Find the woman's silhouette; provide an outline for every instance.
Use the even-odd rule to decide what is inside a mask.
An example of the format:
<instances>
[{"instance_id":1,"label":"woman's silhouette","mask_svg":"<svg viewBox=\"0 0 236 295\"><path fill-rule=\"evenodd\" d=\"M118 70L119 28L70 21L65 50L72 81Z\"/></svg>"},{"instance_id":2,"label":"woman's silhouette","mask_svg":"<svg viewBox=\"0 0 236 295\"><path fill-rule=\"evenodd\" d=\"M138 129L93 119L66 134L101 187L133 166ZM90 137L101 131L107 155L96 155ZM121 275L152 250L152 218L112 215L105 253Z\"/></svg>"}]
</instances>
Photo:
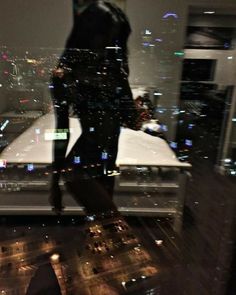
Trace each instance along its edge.
<instances>
[{"instance_id":1,"label":"woman's silhouette","mask_svg":"<svg viewBox=\"0 0 236 295\"><path fill-rule=\"evenodd\" d=\"M131 31L129 23L124 13L116 5L103 1L89 0L79 5L74 20L72 31L67 41L65 50L53 75L53 98L56 117L56 129L67 129L67 140L54 140L54 155L52 184L50 202L58 213L62 210L61 192L58 184L61 174L65 177L67 188L78 202L84 206L86 213L91 214L98 214L110 212L118 212L112 200L114 181L113 175L116 170L115 162L117 156L118 142L121 124L135 129L136 121L136 113L128 79L129 71L127 53L127 41ZM69 112L71 108L80 121L82 132L81 136L66 157L66 152L69 139Z\"/></svg>"}]
</instances>

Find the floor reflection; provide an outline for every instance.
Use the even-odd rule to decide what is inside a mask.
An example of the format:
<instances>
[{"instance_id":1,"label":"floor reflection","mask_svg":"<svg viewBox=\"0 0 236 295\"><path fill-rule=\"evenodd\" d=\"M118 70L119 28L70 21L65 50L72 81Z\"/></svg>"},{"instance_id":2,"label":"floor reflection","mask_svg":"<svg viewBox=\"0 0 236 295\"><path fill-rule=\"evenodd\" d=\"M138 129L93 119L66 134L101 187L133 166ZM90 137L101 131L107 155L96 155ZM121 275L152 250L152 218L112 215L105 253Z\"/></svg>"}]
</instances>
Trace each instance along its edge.
<instances>
[{"instance_id":1,"label":"floor reflection","mask_svg":"<svg viewBox=\"0 0 236 295\"><path fill-rule=\"evenodd\" d=\"M192 177L187 187L182 230L177 233L173 230L174 220L173 215L166 218L152 217L116 217L112 219L93 220L91 216L86 222L84 217L59 216L41 217L1 217L0 236L0 278L1 294L10 295L54 294L72 295L81 294L85 295L89 294L135 294L140 295L147 294L207 295L211 294L218 295L233 294L229 288L226 294L228 282L233 278L235 270L231 267L235 238L235 212L236 204L235 197L236 185L234 179L220 175L214 171L213 164L206 160L193 159ZM42 288L42 292L30 293L32 289L37 290L38 286ZM48 291L52 284L54 291Z\"/></svg>"},{"instance_id":2,"label":"floor reflection","mask_svg":"<svg viewBox=\"0 0 236 295\"><path fill-rule=\"evenodd\" d=\"M57 220L50 218L35 219L29 218L22 221L22 217L13 221L9 216L7 219L2 219L1 236L1 248L0 283L3 294L8 295L17 294L21 295L58 294L85 294L108 295L123 294L160 294L160 278L170 258L165 254L167 250L161 234L157 228L151 229L156 221L152 218L149 222L129 217L129 224L121 217L106 218L101 220L92 220L84 222L82 218L61 217ZM143 226L150 229L143 235Z\"/></svg>"}]
</instances>

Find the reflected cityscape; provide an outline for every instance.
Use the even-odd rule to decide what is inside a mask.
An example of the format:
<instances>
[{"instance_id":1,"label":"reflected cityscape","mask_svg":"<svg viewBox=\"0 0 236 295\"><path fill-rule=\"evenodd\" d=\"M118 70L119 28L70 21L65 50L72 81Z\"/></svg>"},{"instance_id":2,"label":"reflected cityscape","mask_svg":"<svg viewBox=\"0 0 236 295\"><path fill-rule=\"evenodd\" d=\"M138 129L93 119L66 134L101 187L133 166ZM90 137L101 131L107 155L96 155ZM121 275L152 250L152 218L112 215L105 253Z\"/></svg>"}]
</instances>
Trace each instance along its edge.
<instances>
[{"instance_id":1,"label":"reflected cityscape","mask_svg":"<svg viewBox=\"0 0 236 295\"><path fill-rule=\"evenodd\" d=\"M10 219L2 219L1 228L8 226L8 230L3 233L1 244L1 293L6 294L35 294L35 292L51 292L51 294L133 294L138 291L148 295L152 289L155 295L160 293L163 260L167 263L168 259L162 257L165 251L164 241L160 239L153 241L150 235L148 240L144 242L145 247L137 236L141 233L138 227L131 229L124 219L107 219L85 223L82 218L71 218L46 219L46 223L40 223L40 218L35 218L32 225L32 219L26 218L19 224L12 224ZM30 220L31 226L26 225ZM141 221L135 221L136 225Z\"/></svg>"},{"instance_id":2,"label":"reflected cityscape","mask_svg":"<svg viewBox=\"0 0 236 295\"><path fill-rule=\"evenodd\" d=\"M65 29L62 43L50 30L42 43L32 45L24 36L25 46L9 41L6 32L13 36L10 27L6 28L3 16L1 21L2 39L0 47L0 286L0 295L117 295L121 294L156 295L230 295L235 294L236 241L235 232L236 153L235 28L236 5L230 0L213 4L206 0L199 3L193 0L184 1L168 0L158 3L154 1L112 0L105 5L117 5L127 14L132 30L126 54L119 42L107 46L101 58L101 50L66 48L71 41ZM58 17L65 10L65 22L69 23L67 10L73 8L74 20L87 8L87 2L74 0L73 4L57 3ZM67 142L63 156L56 160L55 145L62 145ZM81 105L72 99L82 96ZM52 192L52 184L56 178L56 190ZM9 2L5 9L12 10L13 4ZM60 112L65 112L63 119L60 123ZM44 7L45 21L49 16ZM59 95L54 93L59 84ZM55 36L55 45L50 43Z\"/></svg>"}]
</instances>

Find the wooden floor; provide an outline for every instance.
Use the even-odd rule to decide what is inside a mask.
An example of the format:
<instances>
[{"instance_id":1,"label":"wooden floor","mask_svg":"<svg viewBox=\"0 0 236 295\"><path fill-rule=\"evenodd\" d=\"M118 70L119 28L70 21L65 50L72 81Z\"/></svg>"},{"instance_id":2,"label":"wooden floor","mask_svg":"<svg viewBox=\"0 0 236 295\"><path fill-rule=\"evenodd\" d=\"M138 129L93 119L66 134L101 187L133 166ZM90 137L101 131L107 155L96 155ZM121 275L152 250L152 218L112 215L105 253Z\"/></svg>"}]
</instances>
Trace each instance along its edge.
<instances>
[{"instance_id":1,"label":"wooden floor","mask_svg":"<svg viewBox=\"0 0 236 295\"><path fill-rule=\"evenodd\" d=\"M226 291L231 272L231 264L235 239L236 187L236 179L220 175L214 171L214 166L208 161L196 159L198 160L193 160L192 179L188 185L184 216L184 225L181 242L182 241L184 264L184 277L189 283L185 285L186 289L183 294L200 295L224 295Z\"/></svg>"},{"instance_id":2,"label":"wooden floor","mask_svg":"<svg viewBox=\"0 0 236 295\"><path fill-rule=\"evenodd\" d=\"M200 160L193 160L192 176L187 187L186 197L183 220L183 228L180 235L171 230L170 224L171 220L151 218L149 220L141 218L138 221L133 218L129 218L128 220L135 233L143 239L144 245L149 251L157 256L158 264L160 265L161 285L159 280L153 281L150 287L154 292L149 294L166 295L233 295L232 287L235 283L232 279L232 261L234 252L235 240L236 179L220 175L215 172L214 165L204 159ZM6 217L1 217L1 243L4 243L4 232L7 236L12 235L13 240L15 226L20 228L25 227L25 231L28 230L22 217L13 217L13 219ZM155 248L154 243L155 238L164 240L165 247L161 249ZM51 226L51 231L59 233L61 229L65 233L62 227L55 220L55 225ZM150 293L138 291L126 294L146 295ZM43 234L44 228L38 230L36 226L36 230ZM76 224L73 220L72 227L73 232ZM35 220L32 224L32 229L35 225ZM39 223L39 227L44 226ZM72 218L67 216L68 220ZM69 226L67 230L69 235ZM9 232L13 230L12 234ZM229 284L231 278L231 284Z\"/></svg>"}]
</instances>

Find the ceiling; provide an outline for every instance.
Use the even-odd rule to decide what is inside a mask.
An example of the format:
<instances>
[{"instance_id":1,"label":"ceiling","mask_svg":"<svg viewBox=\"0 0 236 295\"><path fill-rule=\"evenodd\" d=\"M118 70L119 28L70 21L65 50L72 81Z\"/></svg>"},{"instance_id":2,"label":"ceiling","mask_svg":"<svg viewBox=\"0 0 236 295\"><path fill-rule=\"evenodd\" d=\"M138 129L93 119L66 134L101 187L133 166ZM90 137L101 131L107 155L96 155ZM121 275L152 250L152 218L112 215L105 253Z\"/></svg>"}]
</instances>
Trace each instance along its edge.
<instances>
[{"instance_id":1,"label":"ceiling","mask_svg":"<svg viewBox=\"0 0 236 295\"><path fill-rule=\"evenodd\" d=\"M216 16L223 15L232 16L236 16L236 7L226 8L228 7L213 7L215 6L207 7L203 7L189 6L189 14L194 15L203 15L204 13L204 11L215 11L215 13L211 16L215 15Z\"/></svg>"},{"instance_id":2,"label":"ceiling","mask_svg":"<svg viewBox=\"0 0 236 295\"><path fill-rule=\"evenodd\" d=\"M234 0L187 0L187 2L189 6L189 13L193 15L201 15L206 11L215 11L215 15L236 15L236 1Z\"/></svg>"},{"instance_id":3,"label":"ceiling","mask_svg":"<svg viewBox=\"0 0 236 295\"><path fill-rule=\"evenodd\" d=\"M197 15L202 15L204 11L215 11L215 15L236 15L236 0L186 0L186 1L189 6L189 10L190 14Z\"/></svg>"}]
</instances>

